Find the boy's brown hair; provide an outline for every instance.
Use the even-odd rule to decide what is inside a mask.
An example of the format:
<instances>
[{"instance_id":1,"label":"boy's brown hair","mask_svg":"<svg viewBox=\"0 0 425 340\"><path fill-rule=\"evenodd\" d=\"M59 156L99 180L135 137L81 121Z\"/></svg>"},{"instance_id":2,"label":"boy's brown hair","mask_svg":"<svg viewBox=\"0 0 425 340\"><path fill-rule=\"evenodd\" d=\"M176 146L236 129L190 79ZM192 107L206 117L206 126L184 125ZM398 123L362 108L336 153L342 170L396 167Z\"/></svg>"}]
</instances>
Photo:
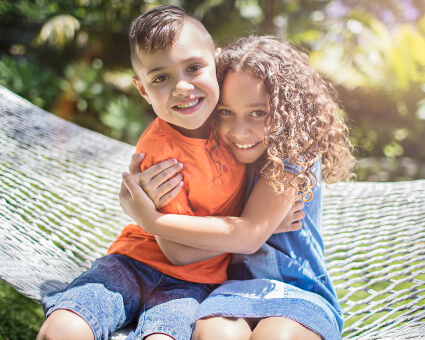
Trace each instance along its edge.
<instances>
[{"instance_id":1,"label":"boy's brown hair","mask_svg":"<svg viewBox=\"0 0 425 340\"><path fill-rule=\"evenodd\" d=\"M206 34L212 42L214 48L214 44L210 35L200 21L187 13L183 8L177 6L166 5L159 6L143 14L133 21L130 27L129 35L131 54L131 60L133 68L135 72L139 68L141 63L140 56L140 50L150 53L154 53L161 50L172 47L175 41L182 29L185 21L189 20Z\"/></svg>"}]
</instances>

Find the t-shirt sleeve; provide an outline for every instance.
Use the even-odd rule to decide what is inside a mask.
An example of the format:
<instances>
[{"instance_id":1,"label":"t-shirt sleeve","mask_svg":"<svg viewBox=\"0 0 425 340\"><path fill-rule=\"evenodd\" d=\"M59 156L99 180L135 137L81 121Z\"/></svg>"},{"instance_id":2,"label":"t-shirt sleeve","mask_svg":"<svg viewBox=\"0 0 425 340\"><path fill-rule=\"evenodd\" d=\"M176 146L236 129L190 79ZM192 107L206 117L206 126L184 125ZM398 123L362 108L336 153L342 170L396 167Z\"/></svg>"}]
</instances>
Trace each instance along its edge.
<instances>
[{"instance_id":1,"label":"t-shirt sleeve","mask_svg":"<svg viewBox=\"0 0 425 340\"><path fill-rule=\"evenodd\" d=\"M162 161L170 159L176 158L168 144L166 139L162 140L158 138L141 138L137 144L136 149L136 153L140 153L144 152L146 156L141 165L141 170L144 171L150 167ZM159 210L161 212L165 214L174 214L195 216L195 214L191 208L187 193L187 189L185 185L183 186L176 198L175 198L167 205Z\"/></svg>"}]
</instances>

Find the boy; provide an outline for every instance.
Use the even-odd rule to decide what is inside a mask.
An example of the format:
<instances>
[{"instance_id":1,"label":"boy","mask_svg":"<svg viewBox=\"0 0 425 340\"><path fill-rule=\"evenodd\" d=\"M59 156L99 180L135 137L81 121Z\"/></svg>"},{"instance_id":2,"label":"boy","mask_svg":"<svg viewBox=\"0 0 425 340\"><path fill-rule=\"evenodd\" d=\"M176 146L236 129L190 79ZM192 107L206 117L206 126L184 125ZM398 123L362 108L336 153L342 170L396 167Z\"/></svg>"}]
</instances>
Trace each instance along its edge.
<instances>
[{"instance_id":1,"label":"boy","mask_svg":"<svg viewBox=\"0 0 425 340\"><path fill-rule=\"evenodd\" d=\"M137 144L136 153L144 152L150 155L143 163L143 170L162 160L174 158L184 163L185 184L176 199L161 210L166 213L205 216L217 215L237 216L241 213L244 191L244 166L234 161L229 152L219 147L214 150L215 143L210 136L212 127L207 120L218 102L219 92L215 70L215 48L211 37L199 21L188 15L181 8L172 6L160 6L134 20L130 30L130 40L133 68L136 75L132 80L140 93L152 106L158 117L145 132ZM117 329L124 326L133 320L137 320L137 329L128 337L148 340L165 339L190 340L196 307L217 285L226 279L226 269L230 255L203 251L181 245L146 233L139 225L129 225L124 228L121 234L111 246L106 256L95 261L91 269L80 276L64 291L50 293L42 300L47 318L40 331L38 339L106 339ZM189 254L196 254L196 259L209 259L183 266L174 266L162 252L178 248Z\"/></svg>"}]
</instances>

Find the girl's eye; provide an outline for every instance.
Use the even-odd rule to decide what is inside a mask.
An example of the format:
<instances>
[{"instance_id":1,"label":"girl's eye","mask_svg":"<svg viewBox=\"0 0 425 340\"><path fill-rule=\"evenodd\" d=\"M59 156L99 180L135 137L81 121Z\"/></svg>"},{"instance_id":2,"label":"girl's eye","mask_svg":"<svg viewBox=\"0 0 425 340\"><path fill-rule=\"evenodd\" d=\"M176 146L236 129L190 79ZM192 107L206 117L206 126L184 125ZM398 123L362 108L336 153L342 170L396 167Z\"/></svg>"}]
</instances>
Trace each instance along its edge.
<instances>
[{"instance_id":1,"label":"girl's eye","mask_svg":"<svg viewBox=\"0 0 425 340\"><path fill-rule=\"evenodd\" d=\"M165 81L169 78L168 77L167 75L161 75L157 77L153 80L153 83L160 83Z\"/></svg>"},{"instance_id":2,"label":"girl's eye","mask_svg":"<svg viewBox=\"0 0 425 340\"><path fill-rule=\"evenodd\" d=\"M261 110L258 110L251 112L251 116L256 118L258 117L262 117L266 115L267 115L267 113Z\"/></svg>"},{"instance_id":3,"label":"girl's eye","mask_svg":"<svg viewBox=\"0 0 425 340\"><path fill-rule=\"evenodd\" d=\"M233 114L232 111L225 109L219 109L218 112L219 115L225 116L229 116Z\"/></svg>"},{"instance_id":4,"label":"girl's eye","mask_svg":"<svg viewBox=\"0 0 425 340\"><path fill-rule=\"evenodd\" d=\"M196 72L200 70L201 69L201 65L197 64L196 65L192 65L188 68L188 72Z\"/></svg>"}]
</instances>

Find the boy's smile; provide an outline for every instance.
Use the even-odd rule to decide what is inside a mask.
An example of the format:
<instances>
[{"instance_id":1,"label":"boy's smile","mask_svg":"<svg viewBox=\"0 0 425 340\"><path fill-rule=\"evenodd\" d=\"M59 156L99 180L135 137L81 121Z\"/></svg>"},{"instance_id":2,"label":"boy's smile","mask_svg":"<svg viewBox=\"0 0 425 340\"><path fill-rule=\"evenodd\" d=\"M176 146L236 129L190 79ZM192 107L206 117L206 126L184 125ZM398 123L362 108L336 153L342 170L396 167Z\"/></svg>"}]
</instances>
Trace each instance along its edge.
<instances>
[{"instance_id":1,"label":"boy's smile","mask_svg":"<svg viewBox=\"0 0 425 340\"><path fill-rule=\"evenodd\" d=\"M181 31L172 47L151 53L146 51L140 51L141 66L137 73L139 77L132 80L141 94L152 106L158 117L173 125L175 129L185 135L192 137L205 138L197 134L196 130L202 127L216 106L219 95L219 89L216 77L215 66L215 50L209 40L205 38L203 33L191 21L185 21Z\"/></svg>"}]
</instances>

